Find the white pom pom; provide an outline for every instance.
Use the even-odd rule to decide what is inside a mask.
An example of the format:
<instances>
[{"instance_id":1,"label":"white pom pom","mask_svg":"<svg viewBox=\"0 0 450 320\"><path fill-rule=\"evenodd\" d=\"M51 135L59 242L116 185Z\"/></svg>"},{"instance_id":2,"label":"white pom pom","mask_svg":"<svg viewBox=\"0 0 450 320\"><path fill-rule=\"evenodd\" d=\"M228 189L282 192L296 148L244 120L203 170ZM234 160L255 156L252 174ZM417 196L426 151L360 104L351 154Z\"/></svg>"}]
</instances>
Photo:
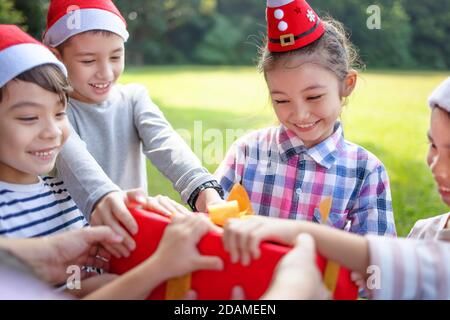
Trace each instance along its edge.
<instances>
[{"instance_id":1,"label":"white pom pom","mask_svg":"<svg viewBox=\"0 0 450 320\"><path fill-rule=\"evenodd\" d=\"M288 25L285 21L281 21L278 25L278 29L281 31L286 31L288 29Z\"/></svg>"},{"instance_id":2,"label":"white pom pom","mask_svg":"<svg viewBox=\"0 0 450 320\"><path fill-rule=\"evenodd\" d=\"M284 13L283 10L279 9L278 9L274 11L274 17L279 20L280 20L284 17Z\"/></svg>"}]
</instances>

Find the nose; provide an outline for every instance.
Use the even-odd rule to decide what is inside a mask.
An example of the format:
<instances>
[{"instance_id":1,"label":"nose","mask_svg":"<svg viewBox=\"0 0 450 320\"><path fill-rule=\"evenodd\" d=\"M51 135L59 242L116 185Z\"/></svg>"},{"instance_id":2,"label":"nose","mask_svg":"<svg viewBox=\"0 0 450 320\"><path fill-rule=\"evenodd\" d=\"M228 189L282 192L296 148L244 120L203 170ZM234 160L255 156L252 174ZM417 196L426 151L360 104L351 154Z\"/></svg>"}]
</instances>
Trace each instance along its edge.
<instances>
[{"instance_id":1,"label":"nose","mask_svg":"<svg viewBox=\"0 0 450 320\"><path fill-rule=\"evenodd\" d=\"M444 159L438 154L433 157L431 163L430 168L434 176L438 183L442 181L447 181L450 177L450 167L449 163L445 163Z\"/></svg>"},{"instance_id":2,"label":"nose","mask_svg":"<svg viewBox=\"0 0 450 320\"><path fill-rule=\"evenodd\" d=\"M56 121L52 119L48 119L45 123L41 131L40 138L44 140L53 140L59 138L62 134L62 130L61 128Z\"/></svg>"},{"instance_id":3,"label":"nose","mask_svg":"<svg viewBox=\"0 0 450 320\"><path fill-rule=\"evenodd\" d=\"M301 122L308 120L310 117L310 113L309 108L299 103L296 103L294 107L294 114L293 114L296 121Z\"/></svg>"},{"instance_id":4,"label":"nose","mask_svg":"<svg viewBox=\"0 0 450 320\"><path fill-rule=\"evenodd\" d=\"M113 69L110 63L106 62L102 62L99 68L97 75L100 79L105 80L113 80L111 79L115 76L114 75Z\"/></svg>"}]
</instances>

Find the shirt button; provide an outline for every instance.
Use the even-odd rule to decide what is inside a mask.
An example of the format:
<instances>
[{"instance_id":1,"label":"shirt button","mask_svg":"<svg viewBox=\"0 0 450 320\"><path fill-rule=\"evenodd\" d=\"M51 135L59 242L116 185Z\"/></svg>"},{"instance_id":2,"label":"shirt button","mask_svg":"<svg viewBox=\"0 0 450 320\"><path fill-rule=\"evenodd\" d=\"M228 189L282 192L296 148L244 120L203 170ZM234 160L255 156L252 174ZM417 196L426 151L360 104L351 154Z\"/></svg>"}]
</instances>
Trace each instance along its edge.
<instances>
[{"instance_id":1,"label":"shirt button","mask_svg":"<svg viewBox=\"0 0 450 320\"><path fill-rule=\"evenodd\" d=\"M296 190L296 194L299 195L303 192L302 191L301 188L297 188Z\"/></svg>"}]
</instances>

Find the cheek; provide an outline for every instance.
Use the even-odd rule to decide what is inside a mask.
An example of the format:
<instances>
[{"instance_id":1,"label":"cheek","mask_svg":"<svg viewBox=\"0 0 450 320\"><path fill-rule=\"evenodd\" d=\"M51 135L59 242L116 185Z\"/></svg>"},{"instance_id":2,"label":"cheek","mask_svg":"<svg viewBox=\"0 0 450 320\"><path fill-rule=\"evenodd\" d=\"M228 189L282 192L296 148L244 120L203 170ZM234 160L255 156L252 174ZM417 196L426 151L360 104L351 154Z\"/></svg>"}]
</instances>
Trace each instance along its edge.
<instances>
[{"instance_id":1,"label":"cheek","mask_svg":"<svg viewBox=\"0 0 450 320\"><path fill-rule=\"evenodd\" d=\"M30 128L24 127L20 127L15 126L13 127L9 127L5 124L0 124L3 127L0 131L0 152L3 157L8 155L25 150L28 145L32 142L32 137L34 137L34 132Z\"/></svg>"},{"instance_id":2,"label":"cheek","mask_svg":"<svg viewBox=\"0 0 450 320\"><path fill-rule=\"evenodd\" d=\"M121 61L123 62L117 64L113 69L116 76L117 77L121 75L123 73L125 65L124 67L124 61Z\"/></svg>"},{"instance_id":3,"label":"cheek","mask_svg":"<svg viewBox=\"0 0 450 320\"><path fill-rule=\"evenodd\" d=\"M64 144L66 142L70 135L70 125L67 119L61 124L60 128L62 135L61 140L62 138L62 144Z\"/></svg>"},{"instance_id":4,"label":"cheek","mask_svg":"<svg viewBox=\"0 0 450 320\"><path fill-rule=\"evenodd\" d=\"M288 108L276 107L274 105L274 111L276 115L280 122L284 122L289 119L290 115L290 112Z\"/></svg>"}]
</instances>

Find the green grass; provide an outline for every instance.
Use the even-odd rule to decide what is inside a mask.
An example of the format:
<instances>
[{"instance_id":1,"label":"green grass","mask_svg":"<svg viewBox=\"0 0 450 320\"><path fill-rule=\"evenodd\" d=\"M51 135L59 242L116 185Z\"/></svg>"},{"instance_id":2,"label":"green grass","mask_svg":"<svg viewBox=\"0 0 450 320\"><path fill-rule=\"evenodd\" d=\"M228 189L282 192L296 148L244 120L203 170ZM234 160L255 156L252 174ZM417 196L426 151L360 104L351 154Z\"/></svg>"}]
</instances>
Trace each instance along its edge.
<instances>
[{"instance_id":1,"label":"green grass","mask_svg":"<svg viewBox=\"0 0 450 320\"><path fill-rule=\"evenodd\" d=\"M441 203L425 161L428 146L426 137L429 121L429 111L425 100L431 92L448 74L431 72L378 72L367 72L362 74L356 90L345 109L343 116L343 122L347 139L363 146L378 156L386 166L390 177L396 221L399 235L406 235L416 220L445 212L449 210ZM193 134L194 121L202 121L203 131L215 127L223 132L227 129L254 129L276 124L276 119L271 108L263 77L250 67L185 67L162 67L131 69L122 77L122 83L137 82L147 86L153 99L161 108L175 129L187 129ZM170 182L160 175L158 171L149 164L149 194L165 194L179 200L179 196L173 189ZM215 170L216 164L205 165L211 172ZM220 158L221 154L214 155Z\"/></svg>"}]
</instances>

